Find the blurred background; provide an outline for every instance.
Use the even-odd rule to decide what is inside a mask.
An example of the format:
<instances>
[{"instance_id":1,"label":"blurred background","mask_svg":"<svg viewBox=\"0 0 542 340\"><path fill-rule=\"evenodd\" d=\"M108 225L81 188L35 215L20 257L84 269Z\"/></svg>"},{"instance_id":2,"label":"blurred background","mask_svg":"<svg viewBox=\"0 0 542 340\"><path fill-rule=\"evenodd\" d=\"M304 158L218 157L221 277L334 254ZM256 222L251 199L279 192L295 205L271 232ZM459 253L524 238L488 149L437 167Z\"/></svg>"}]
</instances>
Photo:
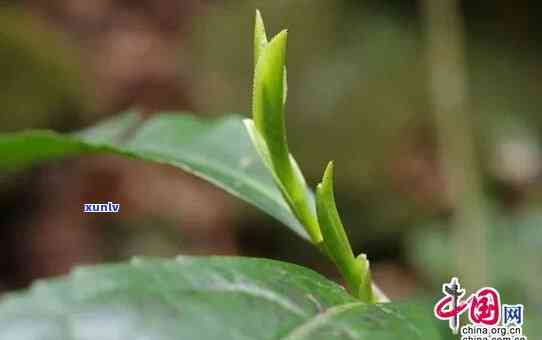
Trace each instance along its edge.
<instances>
[{"instance_id":1,"label":"blurred background","mask_svg":"<svg viewBox=\"0 0 542 340\"><path fill-rule=\"evenodd\" d=\"M392 299L418 298L433 302L440 294L441 284L457 274L471 290L486 284L500 289L504 303L525 303L527 335L540 334L542 321L542 254L542 96L539 82L542 77L542 11L534 1L505 1L297 0L263 1L129 0L3 1L0 7L0 132L40 127L71 132L132 107L142 108L147 116L163 110L190 111L202 116L218 116L228 112L250 114L253 18L256 7L262 11L270 35L289 28L288 66L289 90L287 113L290 146L312 187L319 179L328 160L336 162L336 199L356 253L368 253L376 281ZM333 266L319 253L273 219L216 188L177 169L109 156L90 156L45 164L17 173L0 173L0 292L28 286L33 280L67 273L75 265L125 260L135 255L232 254L273 258L303 264L339 280ZM82 215L81 202L118 201L122 207L120 215Z\"/></svg>"}]
</instances>

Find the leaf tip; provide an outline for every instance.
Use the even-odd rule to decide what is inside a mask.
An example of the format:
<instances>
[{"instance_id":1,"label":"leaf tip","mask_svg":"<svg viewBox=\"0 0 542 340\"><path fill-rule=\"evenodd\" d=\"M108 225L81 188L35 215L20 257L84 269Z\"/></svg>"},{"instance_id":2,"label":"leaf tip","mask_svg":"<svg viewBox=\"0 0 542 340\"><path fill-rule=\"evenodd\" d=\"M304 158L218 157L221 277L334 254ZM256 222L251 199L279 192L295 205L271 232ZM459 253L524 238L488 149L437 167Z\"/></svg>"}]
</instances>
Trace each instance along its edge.
<instances>
[{"instance_id":1,"label":"leaf tip","mask_svg":"<svg viewBox=\"0 0 542 340\"><path fill-rule=\"evenodd\" d=\"M261 13L262 12L258 9L256 9L255 12L255 17L256 25L262 24L260 25L263 26L263 19Z\"/></svg>"},{"instance_id":2,"label":"leaf tip","mask_svg":"<svg viewBox=\"0 0 542 340\"><path fill-rule=\"evenodd\" d=\"M274 42L274 44L284 46L284 48L287 42L288 31L287 29L283 29L271 39L270 44Z\"/></svg>"},{"instance_id":3,"label":"leaf tip","mask_svg":"<svg viewBox=\"0 0 542 340\"><path fill-rule=\"evenodd\" d=\"M357 256L357 258L358 260L365 264L366 264L367 268L369 265L369 261L366 254L364 253L362 253Z\"/></svg>"},{"instance_id":4,"label":"leaf tip","mask_svg":"<svg viewBox=\"0 0 542 340\"><path fill-rule=\"evenodd\" d=\"M254 60L255 66L263 50L266 46L268 42L264 23L260 11L256 9L255 19L254 34Z\"/></svg>"},{"instance_id":5,"label":"leaf tip","mask_svg":"<svg viewBox=\"0 0 542 340\"><path fill-rule=\"evenodd\" d=\"M255 21L255 26L256 34L257 34L259 38L264 38L261 40L263 40L267 41L266 34L265 26L261 12L257 9L256 8Z\"/></svg>"},{"instance_id":6,"label":"leaf tip","mask_svg":"<svg viewBox=\"0 0 542 340\"><path fill-rule=\"evenodd\" d=\"M333 190L333 186L334 168L334 161L329 161L325 169L324 174L322 180L322 189L327 188L331 191Z\"/></svg>"},{"instance_id":7,"label":"leaf tip","mask_svg":"<svg viewBox=\"0 0 542 340\"><path fill-rule=\"evenodd\" d=\"M324 179L333 179L334 167L334 161L329 161L324 172Z\"/></svg>"}]
</instances>

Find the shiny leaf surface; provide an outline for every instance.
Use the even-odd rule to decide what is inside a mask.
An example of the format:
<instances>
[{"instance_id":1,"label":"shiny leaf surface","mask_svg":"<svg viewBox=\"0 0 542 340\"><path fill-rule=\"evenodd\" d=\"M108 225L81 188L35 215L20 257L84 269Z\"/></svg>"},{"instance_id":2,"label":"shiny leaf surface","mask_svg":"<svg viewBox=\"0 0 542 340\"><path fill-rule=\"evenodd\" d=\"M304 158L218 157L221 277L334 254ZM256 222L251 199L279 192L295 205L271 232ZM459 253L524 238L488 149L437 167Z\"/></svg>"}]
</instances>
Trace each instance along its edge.
<instances>
[{"instance_id":1,"label":"shiny leaf surface","mask_svg":"<svg viewBox=\"0 0 542 340\"><path fill-rule=\"evenodd\" d=\"M0 302L0 340L77 340L98 339L102 340L245 339L359 339L390 340L439 339L430 308L424 309L413 305L401 304L368 305L357 301L337 285L311 270L291 264L262 259L226 257L179 257L174 260L136 259L127 264L117 264L77 269L66 278L38 282L29 290L22 293L6 295Z\"/></svg>"}]
</instances>

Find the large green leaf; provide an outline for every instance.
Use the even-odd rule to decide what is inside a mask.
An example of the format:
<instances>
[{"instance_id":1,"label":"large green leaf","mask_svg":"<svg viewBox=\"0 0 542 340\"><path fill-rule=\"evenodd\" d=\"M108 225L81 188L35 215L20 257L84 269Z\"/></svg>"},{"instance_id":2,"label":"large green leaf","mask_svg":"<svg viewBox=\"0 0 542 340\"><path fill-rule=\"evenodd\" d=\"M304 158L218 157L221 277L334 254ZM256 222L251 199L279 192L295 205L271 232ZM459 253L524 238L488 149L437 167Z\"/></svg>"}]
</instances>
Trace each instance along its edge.
<instances>
[{"instance_id":1,"label":"large green leaf","mask_svg":"<svg viewBox=\"0 0 542 340\"><path fill-rule=\"evenodd\" d=\"M135 259L129 264L106 265L77 269L69 277L36 283L29 291L9 295L0 302L0 340L91 340L246 339L352 339L393 340L425 339L438 340L439 336L434 326L431 310L404 304L367 305L356 300L345 292L341 287L309 269L290 264L270 260L228 257L179 257L175 260Z\"/></svg>"},{"instance_id":2,"label":"large green leaf","mask_svg":"<svg viewBox=\"0 0 542 340\"><path fill-rule=\"evenodd\" d=\"M151 161L173 165L198 176L222 188L228 192L252 204L281 221L303 237L308 238L307 234L294 216L277 188L269 171L262 163L249 138L240 116L232 115L217 119L199 119L188 115L172 114L163 114L142 122L134 112L121 115L75 135L63 135L49 131L31 131L15 133L0 134L0 168L10 168L27 165L33 162L85 153L106 152Z\"/></svg>"}]
</instances>

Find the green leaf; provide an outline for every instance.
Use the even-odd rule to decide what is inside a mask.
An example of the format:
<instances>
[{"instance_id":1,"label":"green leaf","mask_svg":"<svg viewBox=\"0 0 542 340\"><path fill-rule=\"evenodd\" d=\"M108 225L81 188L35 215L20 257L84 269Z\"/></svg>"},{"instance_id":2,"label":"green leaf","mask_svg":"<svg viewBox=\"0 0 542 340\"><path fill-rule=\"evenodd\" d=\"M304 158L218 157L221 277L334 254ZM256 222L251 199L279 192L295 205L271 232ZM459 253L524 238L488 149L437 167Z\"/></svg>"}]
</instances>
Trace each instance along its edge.
<instances>
[{"instance_id":1,"label":"green leaf","mask_svg":"<svg viewBox=\"0 0 542 340\"><path fill-rule=\"evenodd\" d=\"M341 258L345 261L350 258L354 262L354 256L343 225L340 219L335 203L333 184L334 167L333 162L329 162L325 170L322 181L317 187L317 211L319 221L326 244L336 260L342 261L338 259Z\"/></svg>"},{"instance_id":2,"label":"green leaf","mask_svg":"<svg viewBox=\"0 0 542 340\"><path fill-rule=\"evenodd\" d=\"M254 67L255 69L262 51L267 47L268 41L265 27L260 11L256 9L255 21L254 44ZM287 88L287 74L286 67L284 67L283 82L283 104L287 103L286 102L288 89Z\"/></svg>"},{"instance_id":3,"label":"green leaf","mask_svg":"<svg viewBox=\"0 0 542 340\"><path fill-rule=\"evenodd\" d=\"M262 51L267 46L268 42L265 28L264 23L259 10L256 10L255 22L254 43L254 68L257 64Z\"/></svg>"},{"instance_id":4,"label":"green leaf","mask_svg":"<svg viewBox=\"0 0 542 340\"><path fill-rule=\"evenodd\" d=\"M252 144L242 123L242 117L235 115L213 120L196 118L188 115L170 114L155 116L143 122L133 113L120 115L97 126L74 135L59 134L51 131L29 131L14 133L0 134L0 169L5 169L29 165L35 162L88 153L110 153L175 166L206 180L266 212L288 226L304 238L309 237L289 208L281 194L277 189L269 170L263 165Z\"/></svg>"},{"instance_id":5,"label":"green leaf","mask_svg":"<svg viewBox=\"0 0 542 340\"><path fill-rule=\"evenodd\" d=\"M388 298L372 281L372 277L370 269L370 264L367 258L366 254L361 254L356 257L356 261L359 267L361 280L357 291L357 296L361 299L370 303L383 302L389 302Z\"/></svg>"},{"instance_id":6,"label":"green leaf","mask_svg":"<svg viewBox=\"0 0 542 340\"><path fill-rule=\"evenodd\" d=\"M255 40L255 57L257 61L255 69L253 95L253 124L246 123L247 127L257 149L276 179L277 183L292 211L306 229L314 244L318 244L323 240L315 217L313 200L307 193L305 180L294 159L290 154L288 148L284 116L284 107L286 92L286 74L285 63L287 34L285 30L276 35L268 44L262 42L265 38L265 30L261 17L257 11L256 17Z\"/></svg>"},{"instance_id":7,"label":"green leaf","mask_svg":"<svg viewBox=\"0 0 542 340\"><path fill-rule=\"evenodd\" d=\"M5 340L121 340L236 339L358 339L389 340L440 339L431 309L405 304L368 305L357 301L336 284L308 269L294 265L270 260L227 257L179 257L175 260L136 259L127 264L117 264L77 269L67 277L36 283L30 290L5 296L0 303L0 339Z\"/></svg>"},{"instance_id":8,"label":"green leaf","mask_svg":"<svg viewBox=\"0 0 542 340\"><path fill-rule=\"evenodd\" d=\"M369 265L366 257L362 256L357 259L354 256L349 241L338 213L335 201L333 189L333 162L329 162L324 173L323 180L317 187L317 192L316 196L318 221L324 238L324 243L329 254L346 280L354 296L355 296L366 302L376 302L372 292L369 271Z\"/></svg>"},{"instance_id":9,"label":"green leaf","mask_svg":"<svg viewBox=\"0 0 542 340\"><path fill-rule=\"evenodd\" d=\"M266 142L272 158L275 172L282 178L291 173L290 169L289 154L287 143L284 116L283 91L283 72L285 64L287 33L284 29L272 39L267 46L261 53L256 66L254 80L253 107L253 118L256 129L260 132ZM285 177L284 180L289 180Z\"/></svg>"},{"instance_id":10,"label":"green leaf","mask_svg":"<svg viewBox=\"0 0 542 340\"><path fill-rule=\"evenodd\" d=\"M283 76L283 104L285 104L287 100L288 87L287 82L287 71L286 67L284 67Z\"/></svg>"}]
</instances>

